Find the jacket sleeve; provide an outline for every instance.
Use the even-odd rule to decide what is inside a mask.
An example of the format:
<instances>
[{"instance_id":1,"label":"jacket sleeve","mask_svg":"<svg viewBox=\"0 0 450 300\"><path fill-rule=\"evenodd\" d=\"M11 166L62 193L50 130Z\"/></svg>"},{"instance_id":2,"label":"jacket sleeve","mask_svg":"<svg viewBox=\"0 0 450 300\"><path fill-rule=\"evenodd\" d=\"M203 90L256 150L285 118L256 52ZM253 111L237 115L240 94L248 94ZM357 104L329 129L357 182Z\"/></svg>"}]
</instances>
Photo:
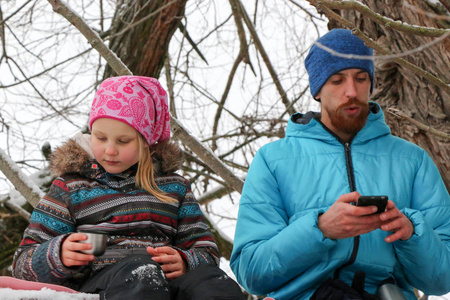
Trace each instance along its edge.
<instances>
[{"instance_id":1,"label":"jacket sleeve","mask_svg":"<svg viewBox=\"0 0 450 300\"><path fill-rule=\"evenodd\" d=\"M31 216L30 224L25 231L23 239L15 253L13 261L13 271L12 273L14 277L30 281L34 281L64 285L68 278L78 272L80 268L68 268L64 266L61 260L60 253L62 243L69 233L73 232L75 227L66 204L69 196L68 188L62 180L59 178L54 180L47 194L43 197L35 208Z\"/></svg>"},{"instance_id":2,"label":"jacket sleeve","mask_svg":"<svg viewBox=\"0 0 450 300\"><path fill-rule=\"evenodd\" d=\"M403 210L403 213L410 219L414 226L414 233L410 239L406 241L396 241L394 245L398 258L403 268L408 281L414 286L428 295L441 295L450 292L450 197L437 168L424 150L423 161L416 175L412 197L411 208Z\"/></svg>"},{"instance_id":3,"label":"jacket sleeve","mask_svg":"<svg viewBox=\"0 0 450 300\"><path fill-rule=\"evenodd\" d=\"M248 291L254 294L263 295L275 291L302 273L307 272L310 266L324 263L324 257L330 257L332 248L336 246L336 241L324 238L322 232L318 229L317 220L319 213L324 212L319 209L310 210L294 221L290 221L283 204L283 199L280 193L276 178L270 169L264 156L264 146L256 153L245 181L243 192L241 197L232 256L230 262L231 267L239 283Z\"/></svg>"},{"instance_id":4,"label":"jacket sleeve","mask_svg":"<svg viewBox=\"0 0 450 300\"><path fill-rule=\"evenodd\" d=\"M178 214L178 231L173 246L181 255L187 263L189 271L201 264L212 264L219 265L219 252L212 233L205 219L198 203L189 187L187 187L185 195L180 204Z\"/></svg>"}]
</instances>

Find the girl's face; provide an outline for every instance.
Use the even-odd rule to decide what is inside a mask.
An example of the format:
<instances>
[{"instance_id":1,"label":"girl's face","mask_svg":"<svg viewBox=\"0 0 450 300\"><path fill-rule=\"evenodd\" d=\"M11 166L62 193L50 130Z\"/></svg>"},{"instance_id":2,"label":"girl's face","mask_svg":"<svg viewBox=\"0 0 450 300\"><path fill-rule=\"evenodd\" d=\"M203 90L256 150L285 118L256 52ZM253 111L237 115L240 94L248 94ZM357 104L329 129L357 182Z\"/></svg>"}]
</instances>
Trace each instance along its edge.
<instances>
[{"instance_id":1,"label":"girl's face","mask_svg":"<svg viewBox=\"0 0 450 300\"><path fill-rule=\"evenodd\" d=\"M92 128L91 140L93 153L95 158L103 167L108 173L115 174L123 172L138 162L139 158L139 149L138 132L132 127L127 124L120 121L108 118L101 118L94 121Z\"/></svg>"}]
</instances>

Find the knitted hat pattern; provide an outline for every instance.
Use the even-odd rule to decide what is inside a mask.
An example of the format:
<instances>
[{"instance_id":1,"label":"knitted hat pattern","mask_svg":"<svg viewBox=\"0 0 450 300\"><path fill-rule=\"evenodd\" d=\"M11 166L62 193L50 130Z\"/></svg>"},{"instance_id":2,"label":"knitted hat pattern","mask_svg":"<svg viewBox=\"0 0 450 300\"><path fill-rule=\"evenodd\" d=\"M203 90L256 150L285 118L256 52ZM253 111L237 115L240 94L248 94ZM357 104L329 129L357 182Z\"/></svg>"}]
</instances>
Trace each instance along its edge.
<instances>
[{"instance_id":1,"label":"knitted hat pattern","mask_svg":"<svg viewBox=\"0 0 450 300\"><path fill-rule=\"evenodd\" d=\"M92 131L92 125L94 121L100 118L111 118L125 123L131 126L143 135L149 145L150 145L170 139L170 118L169 114L167 94L160 84L159 81L153 78L140 76L120 76L106 79L100 85L94 98L90 113L89 127Z\"/></svg>"},{"instance_id":2,"label":"knitted hat pattern","mask_svg":"<svg viewBox=\"0 0 450 300\"><path fill-rule=\"evenodd\" d=\"M372 94L374 83L374 64L373 59L362 59L341 57L321 48L315 43L311 48L305 60L305 66L308 73L311 93L314 97L318 94L322 87L331 76L341 71L348 69L361 69L368 72L371 82L371 87L370 91ZM361 39L354 35L347 29L333 29L318 39L317 42L341 54L365 56L373 56L373 50L365 45Z\"/></svg>"}]
</instances>

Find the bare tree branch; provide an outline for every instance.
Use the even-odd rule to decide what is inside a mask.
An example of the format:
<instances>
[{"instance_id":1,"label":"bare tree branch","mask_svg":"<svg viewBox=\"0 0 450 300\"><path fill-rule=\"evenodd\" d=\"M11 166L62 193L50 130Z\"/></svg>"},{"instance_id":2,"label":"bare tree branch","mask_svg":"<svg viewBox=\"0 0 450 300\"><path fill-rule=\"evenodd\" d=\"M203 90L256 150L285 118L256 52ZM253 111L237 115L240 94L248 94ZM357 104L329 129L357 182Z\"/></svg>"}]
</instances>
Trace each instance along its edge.
<instances>
[{"instance_id":1,"label":"bare tree branch","mask_svg":"<svg viewBox=\"0 0 450 300\"><path fill-rule=\"evenodd\" d=\"M169 98L169 105L170 113L174 118L178 118L177 117L175 106L175 102L173 88L174 86L170 72L171 72L170 59L167 57L164 62L165 66L165 71L167 86Z\"/></svg>"},{"instance_id":2,"label":"bare tree branch","mask_svg":"<svg viewBox=\"0 0 450 300\"><path fill-rule=\"evenodd\" d=\"M5 204L5 206L14 211L18 213L18 214L29 222L31 218L31 214L15 203L11 201L7 201L3 204Z\"/></svg>"},{"instance_id":3,"label":"bare tree branch","mask_svg":"<svg viewBox=\"0 0 450 300\"><path fill-rule=\"evenodd\" d=\"M226 85L225 90L222 95L221 100L219 103L214 120L213 129L212 133L214 137L216 135L220 119L221 114L222 112L232 84L234 77L238 67L244 56L243 56L242 52L240 52L233 65L229 75L228 78ZM212 149L214 152L217 148L217 146L216 139L212 139Z\"/></svg>"},{"instance_id":4,"label":"bare tree branch","mask_svg":"<svg viewBox=\"0 0 450 300\"><path fill-rule=\"evenodd\" d=\"M221 100L217 109L216 114L214 120L212 134L214 137L217 133L218 127L221 115L227 98L236 72L240 63L245 62L249 64L254 74L256 75L252 65L250 61L250 57L248 53L248 46L245 35L245 31L243 27L242 20L242 16L238 7L239 3L235 0L230 0L232 10L235 21L240 42L240 50L238 55L231 69L226 85L225 90L222 95ZM216 139L212 139L212 150L215 151L217 147Z\"/></svg>"},{"instance_id":5,"label":"bare tree branch","mask_svg":"<svg viewBox=\"0 0 450 300\"><path fill-rule=\"evenodd\" d=\"M6 22L12 17L18 13L20 11L27 5L31 2L33 1L31 0L29 0L27 1L15 11L14 12L4 19L0 19L0 25L2 25Z\"/></svg>"},{"instance_id":6,"label":"bare tree branch","mask_svg":"<svg viewBox=\"0 0 450 300\"><path fill-rule=\"evenodd\" d=\"M182 22L180 22L179 28L182 33L194 50L207 65L208 65L208 61L207 60L202 53L195 42L193 40L190 35L187 31L186 27L184 26Z\"/></svg>"},{"instance_id":7,"label":"bare tree branch","mask_svg":"<svg viewBox=\"0 0 450 300\"><path fill-rule=\"evenodd\" d=\"M91 51L93 49L88 49L76 55L66 59L58 63L57 63L50 67L40 72L30 76L27 76L25 80L20 80L8 85L0 85L0 88L8 88L25 83L29 81L31 79L36 78L48 72L53 69L54 69L71 61L82 56L87 53Z\"/></svg>"},{"instance_id":8,"label":"bare tree branch","mask_svg":"<svg viewBox=\"0 0 450 300\"><path fill-rule=\"evenodd\" d=\"M437 20L442 21L450 21L450 17L448 13L450 10L450 1L448 0L439 0L443 7L448 12L444 12L444 15L440 15L435 13L427 12L422 9L417 7L417 6L412 5L405 1L402 1L402 5L410 9L419 14L424 15ZM428 6L435 8L439 6L435 1L431 0L425 0ZM448 27L448 22L447 24L440 22L438 23L443 24L443 27Z\"/></svg>"},{"instance_id":9,"label":"bare tree branch","mask_svg":"<svg viewBox=\"0 0 450 300\"><path fill-rule=\"evenodd\" d=\"M45 194L30 180L28 178L15 163L0 147L0 170L9 180L15 187L25 198L34 208L43 196Z\"/></svg>"},{"instance_id":10,"label":"bare tree branch","mask_svg":"<svg viewBox=\"0 0 450 300\"><path fill-rule=\"evenodd\" d=\"M68 20L72 24L85 36L88 41L100 54L117 73L123 75L132 75L131 71L122 63L115 53L110 50L103 42L98 34L87 25L82 18L61 1L57 0L47 0L52 6L54 11L62 16Z\"/></svg>"},{"instance_id":11,"label":"bare tree branch","mask_svg":"<svg viewBox=\"0 0 450 300\"><path fill-rule=\"evenodd\" d=\"M340 9L355 10L366 16L370 19L381 25L383 25L388 29L392 29L398 31L422 36L435 37L439 37L448 33L450 29L444 29L421 26L407 24L400 21L395 21L390 18L385 17L377 13L372 10L367 6L357 1L331 1L327 0L325 1L321 0L321 4L326 6L331 9Z\"/></svg>"},{"instance_id":12,"label":"bare tree branch","mask_svg":"<svg viewBox=\"0 0 450 300\"><path fill-rule=\"evenodd\" d=\"M319 42L316 41L315 44L321 48L331 53L335 56L352 59L361 59L374 60L372 59L381 60L390 60L394 59L408 56L415 53L420 52L438 43L442 42L450 36L450 30L443 35L429 43L425 44L413 49L399 53L394 54L382 55L366 56L362 55L344 54L337 52L330 48L323 45Z\"/></svg>"},{"instance_id":13,"label":"bare tree branch","mask_svg":"<svg viewBox=\"0 0 450 300\"><path fill-rule=\"evenodd\" d=\"M255 43L257 49L261 55L266 65L276 87L280 95L281 99L283 103L286 107L290 115L291 114L295 113L294 108L290 105L290 101L288 100L287 95L283 88L276 72L270 60L268 55L263 46L259 38L255 28L248 15L245 8L240 0L236 0L239 4L243 19Z\"/></svg>"},{"instance_id":14,"label":"bare tree branch","mask_svg":"<svg viewBox=\"0 0 450 300\"><path fill-rule=\"evenodd\" d=\"M401 119L404 119L408 121L416 126L420 129L424 131L428 132L446 141L450 141L450 134L437 130L414 119L410 117L400 110L395 108L388 108L387 111L391 114Z\"/></svg>"},{"instance_id":15,"label":"bare tree branch","mask_svg":"<svg viewBox=\"0 0 450 300\"><path fill-rule=\"evenodd\" d=\"M243 186L243 181L234 175L217 157L212 151L201 144L196 138L189 134L187 130L181 125L177 119L172 118L171 120L172 132L189 148L196 154L212 169L216 172L216 174L223 178L229 187L241 194Z\"/></svg>"}]
</instances>

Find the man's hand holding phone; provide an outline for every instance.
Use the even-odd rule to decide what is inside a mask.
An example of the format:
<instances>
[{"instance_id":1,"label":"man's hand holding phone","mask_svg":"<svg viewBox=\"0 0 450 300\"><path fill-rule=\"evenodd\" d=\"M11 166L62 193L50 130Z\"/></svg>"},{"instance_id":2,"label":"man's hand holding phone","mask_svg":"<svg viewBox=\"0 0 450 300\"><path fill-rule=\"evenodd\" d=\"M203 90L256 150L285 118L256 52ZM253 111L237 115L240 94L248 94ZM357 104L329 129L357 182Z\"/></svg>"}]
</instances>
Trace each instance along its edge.
<instances>
[{"instance_id":1,"label":"man's hand holding phone","mask_svg":"<svg viewBox=\"0 0 450 300\"><path fill-rule=\"evenodd\" d=\"M408 240L412 235L414 231L414 228L411 222L395 205L394 201L388 201L388 196L362 196L358 198L357 206L377 206L377 213L382 221L381 230L393 232L393 233L385 238L385 241L389 243L398 240Z\"/></svg>"},{"instance_id":2,"label":"man's hand holding phone","mask_svg":"<svg viewBox=\"0 0 450 300\"><path fill-rule=\"evenodd\" d=\"M341 195L327 211L318 217L318 227L326 238L335 239L341 239L348 238L367 233L377 229L381 227L382 223L379 214L373 214L377 211L375 207L357 207L351 204L357 203L358 199L361 195L357 192L352 192L350 193Z\"/></svg>"},{"instance_id":3,"label":"man's hand holding phone","mask_svg":"<svg viewBox=\"0 0 450 300\"><path fill-rule=\"evenodd\" d=\"M385 211L388 201L388 196L360 196L358 199L357 206L374 206L378 207L376 213L381 213Z\"/></svg>"},{"instance_id":4,"label":"man's hand holding phone","mask_svg":"<svg viewBox=\"0 0 450 300\"><path fill-rule=\"evenodd\" d=\"M385 241L389 243L399 240L408 240L414 232L414 228L410 220L398 209L393 201L389 200L387 196L371 198L363 197L358 206L361 195L357 192L350 193L341 195L329 209L318 217L318 227L326 238L335 239L340 239L352 237L370 232L377 229L394 232L385 238ZM352 203L357 203L357 205L348 205Z\"/></svg>"}]
</instances>

